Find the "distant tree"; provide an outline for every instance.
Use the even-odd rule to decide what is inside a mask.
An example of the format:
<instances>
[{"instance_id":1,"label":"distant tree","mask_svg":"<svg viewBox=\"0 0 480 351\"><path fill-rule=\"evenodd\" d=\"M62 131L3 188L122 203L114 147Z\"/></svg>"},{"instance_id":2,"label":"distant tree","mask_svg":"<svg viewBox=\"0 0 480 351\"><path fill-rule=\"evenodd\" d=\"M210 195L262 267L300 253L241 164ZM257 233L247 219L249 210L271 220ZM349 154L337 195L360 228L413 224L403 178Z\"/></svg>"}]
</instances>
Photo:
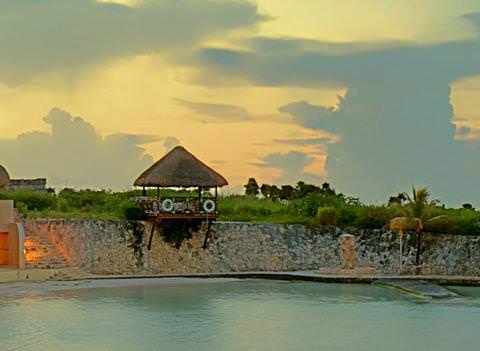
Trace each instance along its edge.
<instances>
[{"instance_id":1,"label":"distant tree","mask_svg":"<svg viewBox=\"0 0 480 351\"><path fill-rule=\"evenodd\" d=\"M389 197L388 206L392 206L396 205L403 206L403 205L407 199L407 195L404 193L399 193L398 195Z\"/></svg>"},{"instance_id":2,"label":"distant tree","mask_svg":"<svg viewBox=\"0 0 480 351\"><path fill-rule=\"evenodd\" d=\"M302 198L311 193L320 192L321 190L319 187L311 184L308 184L303 181L299 181L297 184L296 189L297 196L298 198Z\"/></svg>"},{"instance_id":3,"label":"distant tree","mask_svg":"<svg viewBox=\"0 0 480 351\"><path fill-rule=\"evenodd\" d=\"M249 178L249 179L246 185L244 185L245 190L245 194L249 196L257 196L259 193L259 186L255 178Z\"/></svg>"},{"instance_id":4,"label":"distant tree","mask_svg":"<svg viewBox=\"0 0 480 351\"><path fill-rule=\"evenodd\" d=\"M335 190L332 188L331 187L329 183L326 182L322 184L321 190L323 194L328 195L335 195Z\"/></svg>"},{"instance_id":5,"label":"distant tree","mask_svg":"<svg viewBox=\"0 0 480 351\"><path fill-rule=\"evenodd\" d=\"M260 186L260 191L264 198L270 198L271 196L271 190L272 186L267 184L262 184L261 188Z\"/></svg>"},{"instance_id":6,"label":"distant tree","mask_svg":"<svg viewBox=\"0 0 480 351\"><path fill-rule=\"evenodd\" d=\"M279 198L283 200L291 200L294 196L295 190L293 186L289 185L282 185L282 186L279 193Z\"/></svg>"},{"instance_id":7,"label":"distant tree","mask_svg":"<svg viewBox=\"0 0 480 351\"><path fill-rule=\"evenodd\" d=\"M275 185L272 185L271 188L270 194L270 198L275 201L276 199L277 201L280 197L281 190Z\"/></svg>"},{"instance_id":8,"label":"distant tree","mask_svg":"<svg viewBox=\"0 0 480 351\"><path fill-rule=\"evenodd\" d=\"M464 203L462 206L462 208L467 209L473 210L474 208L472 204L468 203Z\"/></svg>"}]
</instances>

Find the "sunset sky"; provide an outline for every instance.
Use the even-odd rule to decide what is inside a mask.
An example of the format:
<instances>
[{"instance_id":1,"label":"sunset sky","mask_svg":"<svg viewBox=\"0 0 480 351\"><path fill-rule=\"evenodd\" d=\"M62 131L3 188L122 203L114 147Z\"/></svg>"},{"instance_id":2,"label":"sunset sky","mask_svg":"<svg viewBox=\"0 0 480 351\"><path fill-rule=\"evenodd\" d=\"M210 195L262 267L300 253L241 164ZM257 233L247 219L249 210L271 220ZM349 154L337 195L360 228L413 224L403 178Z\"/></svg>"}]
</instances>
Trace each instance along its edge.
<instances>
[{"instance_id":1,"label":"sunset sky","mask_svg":"<svg viewBox=\"0 0 480 351\"><path fill-rule=\"evenodd\" d=\"M172 147L180 143L225 176L231 185L228 191L236 191L252 176L262 183L330 182L336 189L369 202L382 202L395 193L408 190L412 184L429 187L435 197L453 206L465 202L480 204L480 4L479 0L174 0L140 1L48 0L0 0L0 161L14 178L47 176L51 186L61 187L129 189L138 174Z\"/></svg>"}]
</instances>

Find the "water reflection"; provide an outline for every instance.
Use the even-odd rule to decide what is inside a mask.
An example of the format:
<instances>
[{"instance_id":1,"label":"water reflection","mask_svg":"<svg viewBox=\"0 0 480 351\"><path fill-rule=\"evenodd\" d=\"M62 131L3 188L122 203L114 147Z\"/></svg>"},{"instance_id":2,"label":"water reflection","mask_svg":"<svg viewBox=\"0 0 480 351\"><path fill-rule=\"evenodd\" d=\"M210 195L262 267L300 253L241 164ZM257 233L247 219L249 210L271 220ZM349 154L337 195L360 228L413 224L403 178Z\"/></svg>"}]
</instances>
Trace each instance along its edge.
<instances>
[{"instance_id":1,"label":"water reflection","mask_svg":"<svg viewBox=\"0 0 480 351\"><path fill-rule=\"evenodd\" d=\"M242 281L174 285L150 285L115 288L84 289L52 292L47 294L14 296L0 298L0 330L1 350L209 350L382 350L469 350L476 349L476 327L480 321L480 291L474 288L462 290L469 298L460 303L423 303L390 290L376 286L262 281ZM463 344L455 343L460 337Z\"/></svg>"}]
</instances>

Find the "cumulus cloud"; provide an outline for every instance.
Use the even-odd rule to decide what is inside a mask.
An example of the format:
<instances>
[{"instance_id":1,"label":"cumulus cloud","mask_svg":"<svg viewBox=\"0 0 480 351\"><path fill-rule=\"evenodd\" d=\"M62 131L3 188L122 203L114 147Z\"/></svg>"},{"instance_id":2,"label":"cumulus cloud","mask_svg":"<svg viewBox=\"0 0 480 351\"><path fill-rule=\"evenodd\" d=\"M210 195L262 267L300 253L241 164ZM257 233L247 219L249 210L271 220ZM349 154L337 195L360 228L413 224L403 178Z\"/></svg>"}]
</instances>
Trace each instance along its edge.
<instances>
[{"instance_id":1,"label":"cumulus cloud","mask_svg":"<svg viewBox=\"0 0 480 351\"><path fill-rule=\"evenodd\" d=\"M249 50L241 51L223 48L206 48L198 52L197 61L202 70L198 79L204 84L229 84L240 77L254 84L275 86L346 87L348 92L335 107L317 106L307 101L293 101L279 108L280 112L290 115L295 123L313 130L326 130L340 134L340 141L328 147L327 169L329 180L344 192L356 194L367 200L384 201L390 194L407 189L413 184L429 186L433 193L453 204L469 201L478 203L480 189L477 184L480 173L480 160L478 149L466 144L465 129L460 129L460 139L455 133L453 109L450 103L451 83L467 77L480 74L480 39L426 45L399 43L383 44L379 46L354 47L347 51L343 45L306 42L301 39L273 39L254 42ZM480 15L469 15L468 19L478 22Z\"/></svg>"},{"instance_id":2,"label":"cumulus cloud","mask_svg":"<svg viewBox=\"0 0 480 351\"><path fill-rule=\"evenodd\" d=\"M314 160L313 158L305 153L297 151L291 151L287 153L272 153L264 156L257 163L253 163L254 166L262 168L267 168L276 169L281 171L282 175L273 181L280 184L295 184L301 180L318 184L322 181L322 177L311 173L305 172L305 168L312 164Z\"/></svg>"},{"instance_id":3,"label":"cumulus cloud","mask_svg":"<svg viewBox=\"0 0 480 351\"><path fill-rule=\"evenodd\" d=\"M51 132L33 132L22 134L14 139L0 140L0 162L8 168L12 178L47 177L49 185L57 187L71 186L80 187L120 189L124 189L131 186L136 177L153 162L152 157L146 154L144 149L139 145L148 142L158 141L158 137L124 134L114 134L104 137L89 123L81 117L74 117L67 112L54 107L43 120L50 126Z\"/></svg>"},{"instance_id":4,"label":"cumulus cloud","mask_svg":"<svg viewBox=\"0 0 480 351\"><path fill-rule=\"evenodd\" d=\"M307 128L316 129L323 129L331 131L336 131L335 111L333 107L327 107L310 104L306 101L299 101L297 102L293 102L278 108L279 112L288 114L294 117L297 123Z\"/></svg>"},{"instance_id":5,"label":"cumulus cloud","mask_svg":"<svg viewBox=\"0 0 480 351\"><path fill-rule=\"evenodd\" d=\"M193 47L204 39L229 31L254 25L264 19L258 14L256 6L247 1L209 0L200 1L186 0L141 1L132 6L89 0L45 0L40 2L36 0L2 0L0 6L0 46L2 50L0 57L0 80L10 83L21 83L42 72L66 69L96 62L114 57L137 55L188 47Z\"/></svg>"}]
</instances>

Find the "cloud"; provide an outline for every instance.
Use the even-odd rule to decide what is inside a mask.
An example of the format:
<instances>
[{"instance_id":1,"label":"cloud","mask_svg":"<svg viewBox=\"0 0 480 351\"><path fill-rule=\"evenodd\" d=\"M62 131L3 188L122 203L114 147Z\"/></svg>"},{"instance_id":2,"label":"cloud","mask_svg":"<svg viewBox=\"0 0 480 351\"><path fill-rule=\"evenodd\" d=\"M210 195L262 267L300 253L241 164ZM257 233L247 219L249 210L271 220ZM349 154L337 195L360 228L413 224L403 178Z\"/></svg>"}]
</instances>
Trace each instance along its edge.
<instances>
[{"instance_id":1,"label":"cloud","mask_svg":"<svg viewBox=\"0 0 480 351\"><path fill-rule=\"evenodd\" d=\"M33 132L22 134L14 139L6 140L0 140L0 161L8 168L12 178L47 177L50 186L61 187L67 186L99 188L124 189L131 186L138 175L154 161L139 144L159 140L152 136L148 136L124 134L114 134L104 137L89 123L80 117L74 117L67 112L54 107L43 120L50 126L51 132Z\"/></svg>"},{"instance_id":2,"label":"cloud","mask_svg":"<svg viewBox=\"0 0 480 351\"><path fill-rule=\"evenodd\" d=\"M34 0L2 0L0 14L0 46L2 50L0 57L0 80L13 84L25 82L40 73L74 68L112 58L161 52L170 53L175 49L191 48L205 40L225 32L252 26L262 21L264 17L258 14L256 6L247 1L207 0L202 1L180 0L143 1L131 6L88 0L46 0L41 2Z\"/></svg>"},{"instance_id":3,"label":"cloud","mask_svg":"<svg viewBox=\"0 0 480 351\"><path fill-rule=\"evenodd\" d=\"M279 39L271 38L270 43L277 48L272 52L264 45L253 45L251 50L238 50L223 48L207 48L197 51L195 58L197 63L201 68L198 81L208 85L235 82L240 78L259 85L274 86L348 87L375 84L389 85L394 84L403 89L413 80L425 86L448 82L478 73L480 69L477 64L480 54L480 40L475 40L427 45L394 43L377 47L366 44L363 47L356 44L350 52L335 44L317 42L322 49L305 49L294 39ZM291 48L298 47L296 51Z\"/></svg>"},{"instance_id":4,"label":"cloud","mask_svg":"<svg viewBox=\"0 0 480 351\"><path fill-rule=\"evenodd\" d=\"M169 136L164 139L163 144L166 150L169 151L180 144L180 140L175 137L171 136Z\"/></svg>"},{"instance_id":5,"label":"cloud","mask_svg":"<svg viewBox=\"0 0 480 351\"><path fill-rule=\"evenodd\" d=\"M321 146L327 144L331 141L331 139L327 137L321 137L319 138L302 138L278 139L274 139L273 142L283 144L289 145L304 146Z\"/></svg>"},{"instance_id":6,"label":"cloud","mask_svg":"<svg viewBox=\"0 0 480 351\"><path fill-rule=\"evenodd\" d=\"M253 164L254 166L262 168L269 168L276 169L281 171L282 175L273 181L283 184L295 184L301 180L318 184L322 181L322 177L304 171L306 167L310 166L313 162L314 158L305 153L297 151L291 151L287 153L271 153L261 158L259 162Z\"/></svg>"},{"instance_id":7,"label":"cloud","mask_svg":"<svg viewBox=\"0 0 480 351\"><path fill-rule=\"evenodd\" d=\"M307 128L314 129L323 129L331 131L336 131L336 127L337 122L335 119L335 111L333 107L329 107L319 106L311 104L306 101L298 101L279 107L279 112L285 113L291 115L297 123Z\"/></svg>"},{"instance_id":8,"label":"cloud","mask_svg":"<svg viewBox=\"0 0 480 351\"><path fill-rule=\"evenodd\" d=\"M294 146L301 148L304 151L309 151L313 155L325 155L327 146L332 143L336 142L337 140L334 135L329 136L321 137L296 138L287 138L273 139L272 141L273 143Z\"/></svg>"},{"instance_id":9,"label":"cloud","mask_svg":"<svg viewBox=\"0 0 480 351\"><path fill-rule=\"evenodd\" d=\"M428 186L433 193L452 204L479 201L480 189L477 183L480 176L480 155L473 145L465 140L466 129L459 129L459 137L455 135L454 116L450 100L452 82L468 77L480 74L480 39L424 45L400 43L383 44L379 46L354 47L348 51L343 45L288 39L269 39L267 43L264 38L242 51L223 48L204 48L196 56L200 74L196 79L203 84L230 84L240 78L252 84L265 86L344 87L348 90L335 107L313 105L310 101L294 101L279 107L279 111L290 116L294 123L313 130L325 130L339 134L340 141L329 146L326 168L330 182L343 192L358 195L367 201L384 201L390 194L410 188L411 184ZM480 22L480 14L467 16L472 21Z\"/></svg>"},{"instance_id":10,"label":"cloud","mask_svg":"<svg viewBox=\"0 0 480 351\"><path fill-rule=\"evenodd\" d=\"M175 99L175 101L181 105L186 107L194 112L204 116L209 117L210 121L217 122L231 122L248 121L254 119L254 116L250 114L247 110L241 107L233 105L223 104L215 104L211 103L197 102L189 101L181 99Z\"/></svg>"}]
</instances>

